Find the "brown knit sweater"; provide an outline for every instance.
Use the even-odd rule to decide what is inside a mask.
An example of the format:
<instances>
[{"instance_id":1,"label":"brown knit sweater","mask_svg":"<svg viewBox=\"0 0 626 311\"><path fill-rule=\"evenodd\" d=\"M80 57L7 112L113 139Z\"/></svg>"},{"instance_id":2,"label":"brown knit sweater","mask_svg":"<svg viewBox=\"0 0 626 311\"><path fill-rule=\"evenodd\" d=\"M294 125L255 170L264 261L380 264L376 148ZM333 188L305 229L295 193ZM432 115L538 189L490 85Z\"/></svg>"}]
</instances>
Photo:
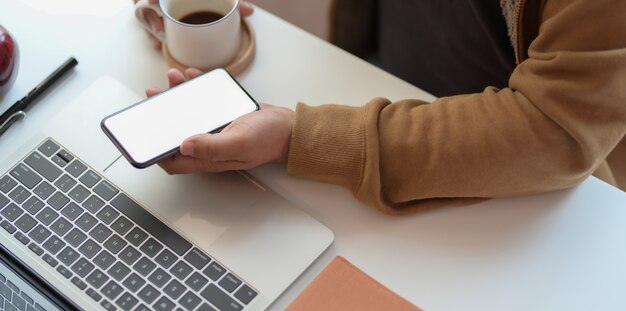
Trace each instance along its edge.
<instances>
[{"instance_id":1,"label":"brown knit sweater","mask_svg":"<svg viewBox=\"0 0 626 311\"><path fill-rule=\"evenodd\" d=\"M309 106L298 104L291 142L288 166L289 174L345 186L362 202L388 213L398 214L452 205L464 205L488 198L530 194L572 187L593 173L609 182L616 183L605 159L619 142L618 150L625 150L626 143L620 142L626 133L626 20L626 1L602 0L517 0L511 32L518 63L506 89L487 88L481 93L441 98L431 103L418 100L405 100L393 103L383 98L376 98L361 107L349 107L337 105ZM624 152L610 158L624 169Z\"/></svg>"}]
</instances>

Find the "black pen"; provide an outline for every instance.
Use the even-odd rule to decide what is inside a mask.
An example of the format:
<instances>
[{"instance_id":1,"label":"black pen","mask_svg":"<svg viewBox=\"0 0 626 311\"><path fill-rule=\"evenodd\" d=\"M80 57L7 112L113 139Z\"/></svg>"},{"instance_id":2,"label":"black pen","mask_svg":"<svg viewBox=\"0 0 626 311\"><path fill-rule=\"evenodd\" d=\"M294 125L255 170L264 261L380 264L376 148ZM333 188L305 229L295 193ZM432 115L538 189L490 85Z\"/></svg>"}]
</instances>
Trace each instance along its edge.
<instances>
[{"instance_id":1,"label":"black pen","mask_svg":"<svg viewBox=\"0 0 626 311\"><path fill-rule=\"evenodd\" d=\"M73 57L72 56L25 96L14 104L0 116L0 136L14 123L25 116L25 109L35 102L35 100L57 81L67 72L78 64L78 61Z\"/></svg>"}]
</instances>

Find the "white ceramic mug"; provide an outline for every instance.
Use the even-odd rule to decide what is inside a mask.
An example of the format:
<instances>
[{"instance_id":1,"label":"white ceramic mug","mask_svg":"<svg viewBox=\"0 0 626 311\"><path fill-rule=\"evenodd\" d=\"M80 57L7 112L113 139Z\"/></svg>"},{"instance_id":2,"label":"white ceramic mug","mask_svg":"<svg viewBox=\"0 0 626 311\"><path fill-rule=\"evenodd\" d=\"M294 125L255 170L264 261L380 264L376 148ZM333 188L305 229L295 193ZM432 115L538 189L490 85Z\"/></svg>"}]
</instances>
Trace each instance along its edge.
<instances>
[{"instance_id":1,"label":"white ceramic mug","mask_svg":"<svg viewBox=\"0 0 626 311\"><path fill-rule=\"evenodd\" d=\"M239 48L241 39L240 28L241 19L238 8L240 0L160 0L158 4L151 4L146 0L140 0L135 7L135 15L145 28L163 43L165 43L170 54L175 60L184 65L205 70L212 69L226 65L234 58ZM185 23L180 21L193 13L204 12L213 12L224 16L218 20L202 24ZM145 17L146 10L153 10L164 19L164 31L154 33Z\"/></svg>"}]
</instances>

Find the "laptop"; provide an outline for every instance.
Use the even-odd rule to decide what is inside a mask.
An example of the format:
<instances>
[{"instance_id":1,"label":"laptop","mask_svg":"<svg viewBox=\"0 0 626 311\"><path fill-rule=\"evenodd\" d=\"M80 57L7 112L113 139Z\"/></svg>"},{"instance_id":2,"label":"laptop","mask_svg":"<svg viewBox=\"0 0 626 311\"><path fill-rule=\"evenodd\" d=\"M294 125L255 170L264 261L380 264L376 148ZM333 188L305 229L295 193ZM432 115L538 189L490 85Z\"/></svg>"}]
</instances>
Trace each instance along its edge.
<instances>
[{"instance_id":1,"label":"laptop","mask_svg":"<svg viewBox=\"0 0 626 311\"><path fill-rule=\"evenodd\" d=\"M334 235L328 228L245 172L229 172L217 174L168 175L156 165L142 170L133 168L120 154L101 131L99 125L101 118L142 99L113 78L102 76L53 119L21 144L3 152L12 152L0 165L0 310L259 310L266 309L333 241Z\"/></svg>"}]
</instances>

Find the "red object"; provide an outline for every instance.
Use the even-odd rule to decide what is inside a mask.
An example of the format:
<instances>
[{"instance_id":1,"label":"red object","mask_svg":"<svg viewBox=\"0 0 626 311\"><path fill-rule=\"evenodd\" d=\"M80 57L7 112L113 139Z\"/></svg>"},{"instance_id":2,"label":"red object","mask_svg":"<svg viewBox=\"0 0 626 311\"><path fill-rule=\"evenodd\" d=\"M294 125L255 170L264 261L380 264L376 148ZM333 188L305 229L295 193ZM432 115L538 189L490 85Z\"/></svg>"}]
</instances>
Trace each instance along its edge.
<instances>
[{"instance_id":1,"label":"red object","mask_svg":"<svg viewBox=\"0 0 626 311\"><path fill-rule=\"evenodd\" d=\"M19 60L19 53L17 44L8 31L0 25L0 96L5 95L13 84L17 76Z\"/></svg>"}]
</instances>

